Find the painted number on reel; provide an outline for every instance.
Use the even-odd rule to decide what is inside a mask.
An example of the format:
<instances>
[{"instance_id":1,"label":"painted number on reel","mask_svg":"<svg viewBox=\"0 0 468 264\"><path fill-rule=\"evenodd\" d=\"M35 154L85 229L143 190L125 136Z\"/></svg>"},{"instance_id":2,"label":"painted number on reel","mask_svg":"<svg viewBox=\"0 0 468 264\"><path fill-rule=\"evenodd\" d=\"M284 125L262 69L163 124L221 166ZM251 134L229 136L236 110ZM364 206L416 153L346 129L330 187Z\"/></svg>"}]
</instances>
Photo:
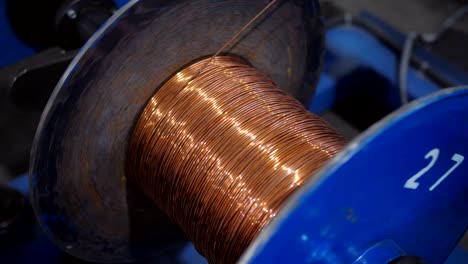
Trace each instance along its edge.
<instances>
[{"instance_id":1,"label":"painted number on reel","mask_svg":"<svg viewBox=\"0 0 468 264\"><path fill-rule=\"evenodd\" d=\"M416 181L434 166L439 156L440 151L437 147L428 152L424 157L426 159L431 159L428 165L426 166L417 173L407 180L404 187L408 189L417 189L420 184ZM464 160L464 156L455 153L452 157L452 159L455 163L450 169L446 171L446 173L441 176L429 189L429 191L432 191L448 177Z\"/></svg>"}]
</instances>

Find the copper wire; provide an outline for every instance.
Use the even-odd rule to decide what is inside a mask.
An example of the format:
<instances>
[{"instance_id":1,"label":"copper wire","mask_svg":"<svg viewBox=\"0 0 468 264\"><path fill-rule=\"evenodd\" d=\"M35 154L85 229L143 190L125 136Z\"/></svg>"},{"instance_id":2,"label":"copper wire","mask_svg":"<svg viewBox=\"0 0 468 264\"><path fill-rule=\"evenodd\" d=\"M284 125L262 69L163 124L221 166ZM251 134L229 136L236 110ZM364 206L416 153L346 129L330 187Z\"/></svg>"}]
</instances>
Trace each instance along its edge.
<instances>
[{"instance_id":1,"label":"copper wire","mask_svg":"<svg viewBox=\"0 0 468 264\"><path fill-rule=\"evenodd\" d=\"M258 19L270 8L275 4L277 0L273 0L267 5L258 13L239 31L227 42L226 42L224 46L219 49L212 57L212 59L216 57L236 39L237 39L242 32L243 32L250 26Z\"/></svg>"},{"instance_id":2,"label":"copper wire","mask_svg":"<svg viewBox=\"0 0 468 264\"><path fill-rule=\"evenodd\" d=\"M286 199L342 148L345 140L317 116L309 112L297 101L288 95L273 83L269 77L239 59L231 57L217 57L203 60L193 64L177 73L160 88L144 109L135 127L130 141L127 164L127 176L140 184L144 191L174 222L178 224L193 242L198 251L212 263L231 263L237 261L243 252L262 229L276 214ZM205 60L212 60L208 65Z\"/></svg>"}]
</instances>

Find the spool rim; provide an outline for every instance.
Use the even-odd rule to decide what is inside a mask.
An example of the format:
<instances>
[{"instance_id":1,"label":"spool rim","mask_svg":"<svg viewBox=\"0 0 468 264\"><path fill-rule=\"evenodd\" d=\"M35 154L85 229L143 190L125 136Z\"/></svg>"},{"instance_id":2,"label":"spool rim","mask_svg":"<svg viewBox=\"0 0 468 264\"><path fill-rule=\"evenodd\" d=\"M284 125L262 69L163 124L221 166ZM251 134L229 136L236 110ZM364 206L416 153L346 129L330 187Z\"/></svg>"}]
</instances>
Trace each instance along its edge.
<instances>
[{"instance_id":1,"label":"spool rim","mask_svg":"<svg viewBox=\"0 0 468 264\"><path fill-rule=\"evenodd\" d=\"M327 206L310 205L310 201L330 201L335 198L338 203L349 205L345 201L348 194L340 193L343 197L333 198L335 192L328 195L317 194L324 185L333 186L345 186L352 189L348 182L344 182L343 173L339 174L346 165L358 163L359 155L367 151L381 148L378 144L390 137L387 133L399 125L412 123L410 119L428 109L435 109L438 104L464 97L468 100L468 86L457 86L439 91L405 105L382 119L373 125L347 144L345 148L335 156L325 165L286 201L275 218L269 222L240 258L239 263L260 263L275 258L275 251L279 244L287 246L284 250L304 247L308 240L316 244L312 249L298 252L290 252L291 262L311 262L314 256L321 260L328 257L332 259L339 256L340 260L353 261L364 255L359 254L360 242L370 247L375 243L387 240L400 246L406 245L401 253L407 252L413 254L418 251L425 253L417 255L427 260L435 260L436 256L441 262L440 255L444 255L444 250L431 250L431 242L424 243L411 233L413 229L420 228L434 232L436 238L445 237L441 241L449 245L452 240L456 241L466 232L462 228L459 233L455 232L449 232L447 226L454 224L466 228L466 221L468 214L458 215L456 209L451 213L458 216L450 220L451 216L439 215L444 220L439 222L408 221L408 225L404 226L399 223L385 222L389 216L382 216L377 212L370 211L377 216L377 220L373 219L374 215L369 218L382 224L378 227L385 230L392 228L401 229L400 234L390 234L386 237L370 228L370 232L359 228L357 231L362 233L361 237L342 237L330 239L327 235L316 230L314 224L320 223L316 218L322 218L329 223L329 231L339 233L345 224L349 224L346 215L335 214L334 217L327 217L335 208L327 212ZM430 199L419 199L408 200L406 205L411 211L417 209L427 214L415 218L419 220L437 218L437 213L429 214L421 209L426 203L435 207L448 207L459 208L454 205L454 200L442 201L442 205L434 203L441 198L433 195ZM409 175L403 175L404 181L387 178L381 180L389 185L394 180L401 187ZM344 252L349 244L343 243L341 239L353 239L353 252ZM383 207L383 209L397 216L399 207ZM295 228L298 224L294 219L299 213L302 217L302 228ZM323 210L322 214L315 214L304 215L302 211L314 211ZM408 241L395 239L402 234L409 237ZM284 234L287 229L290 236L289 240L283 241ZM441 231L433 228L439 224L445 224ZM301 236L297 237L297 229L304 232ZM354 254L358 255L351 259L344 259ZM466 200L460 199L457 204L462 204ZM372 208L372 204L360 206ZM410 239L418 241L411 245ZM348 229L357 229L351 224ZM372 227L373 221L366 223ZM458 186L466 185L467 180ZM370 215L361 215L362 219ZM451 110L458 108L455 104ZM387 202L381 199L376 202ZM393 239L397 240L400 244L396 244ZM451 252L447 251L445 258ZM376 199L374 196L368 199ZM406 211L402 210L406 216ZM416 210L415 214L420 212Z\"/></svg>"},{"instance_id":2,"label":"spool rim","mask_svg":"<svg viewBox=\"0 0 468 264\"><path fill-rule=\"evenodd\" d=\"M60 222L56 226L67 224L73 217L66 213L55 214L65 208L54 208L45 214L44 206L56 206L57 200L54 190L45 186L45 182L52 181L63 180L64 174L57 178L60 174L57 170L53 171L55 164L49 164L61 158L57 149L63 147L64 142L59 140L63 131L57 131L56 125L63 129L71 129L69 125L77 120L68 121L64 124L54 124L70 114L67 109L77 110L69 101L74 92L83 93L70 88L78 82L76 76L83 71L89 62L97 62L89 58L93 52L99 52L99 48L105 47L105 41L109 40L109 35L118 30L125 30L124 20L131 22L130 18L136 14L129 14L151 1L133 0L115 13L92 37L79 52L67 69L50 97L40 121L33 145L31 156L30 176L31 196L36 215L42 228L51 239L64 251L77 257L92 261L109 262L117 261L122 262L130 261L144 257L154 246L147 245L143 240L138 242L136 246L130 245L124 245L106 254L100 253L101 249L93 253L85 254L86 250L95 250L92 243L106 243L110 241L99 241L84 245L66 243L63 236L57 237L57 230L51 226L52 220ZM320 62L322 58L323 48L323 25L315 12L313 16L316 31L310 44L317 47L313 52ZM60 227L74 239L80 243L79 235L83 228L79 226L72 226ZM313 1L311 9L316 12L317 3ZM179 5L185 1L176 1ZM108 239L113 239L111 234ZM97 63L103 60L99 58ZM141 109L146 105L142 104ZM247 56L247 60L252 61ZM145 206L144 210L149 209ZM73 103L77 103L76 99Z\"/></svg>"}]
</instances>

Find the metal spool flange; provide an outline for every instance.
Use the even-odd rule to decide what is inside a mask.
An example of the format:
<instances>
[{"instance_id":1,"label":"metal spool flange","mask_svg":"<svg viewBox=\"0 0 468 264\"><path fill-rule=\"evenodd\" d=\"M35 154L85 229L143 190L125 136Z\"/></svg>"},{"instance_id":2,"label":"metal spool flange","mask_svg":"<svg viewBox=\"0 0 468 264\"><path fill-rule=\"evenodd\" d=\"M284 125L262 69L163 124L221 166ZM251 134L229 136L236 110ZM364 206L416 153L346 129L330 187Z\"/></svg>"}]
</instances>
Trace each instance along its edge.
<instances>
[{"instance_id":1,"label":"metal spool flange","mask_svg":"<svg viewBox=\"0 0 468 264\"><path fill-rule=\"evenodd\" d=\"M183 66L202 57L212 55L265 6L269 1L236 0L228 1L202 0L173 0L167 1L142 0L131 2L117 12L86 44L71 64L55 89L43 113L32 150L30 174L33 205L44 231L65 251L83 259L102 262L118 262L129 261L156 254L169 254L182 248L186 242L178 228L174 227L131 183L127 182L124 172L125 153L132 127L146 103L160 85ZM225 52L245 59L255 67L269 74L278 85L304 103L311 97L313 90L304 90L302 85L306 70L310 72L309 79L317 80L323 48L323 29L316 0L290 0L280 1L233 43Z\"/></svg>"}]
</instances>

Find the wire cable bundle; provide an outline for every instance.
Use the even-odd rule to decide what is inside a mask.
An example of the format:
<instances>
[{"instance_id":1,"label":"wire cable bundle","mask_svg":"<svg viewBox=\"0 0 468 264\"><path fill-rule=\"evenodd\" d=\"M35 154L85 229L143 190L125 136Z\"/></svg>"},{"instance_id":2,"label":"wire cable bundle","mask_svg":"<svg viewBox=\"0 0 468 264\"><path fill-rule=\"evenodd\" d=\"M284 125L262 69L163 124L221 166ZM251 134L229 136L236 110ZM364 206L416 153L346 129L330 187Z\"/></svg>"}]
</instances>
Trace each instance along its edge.
<instances>
[{"instance_id":1,"label":"wire cable bundle","mask_svg":"<svg viewBox=\"0 0 468 264\"><path fill-rule=\"evenodd\" d=\"M298 102L275 85L268 76L237 58L223 56L206 59L195 63L178 72L159 89L144 109L134 129L129 145L127 165L127 177L140 184L144 191L173 221L179 225L193 242L198 251L212 263L231 263L237 261L243 252L269 221L275 216L286 199L344 146L345 140L318 117L309 112Z\"/></svg>"}]
</instances>

